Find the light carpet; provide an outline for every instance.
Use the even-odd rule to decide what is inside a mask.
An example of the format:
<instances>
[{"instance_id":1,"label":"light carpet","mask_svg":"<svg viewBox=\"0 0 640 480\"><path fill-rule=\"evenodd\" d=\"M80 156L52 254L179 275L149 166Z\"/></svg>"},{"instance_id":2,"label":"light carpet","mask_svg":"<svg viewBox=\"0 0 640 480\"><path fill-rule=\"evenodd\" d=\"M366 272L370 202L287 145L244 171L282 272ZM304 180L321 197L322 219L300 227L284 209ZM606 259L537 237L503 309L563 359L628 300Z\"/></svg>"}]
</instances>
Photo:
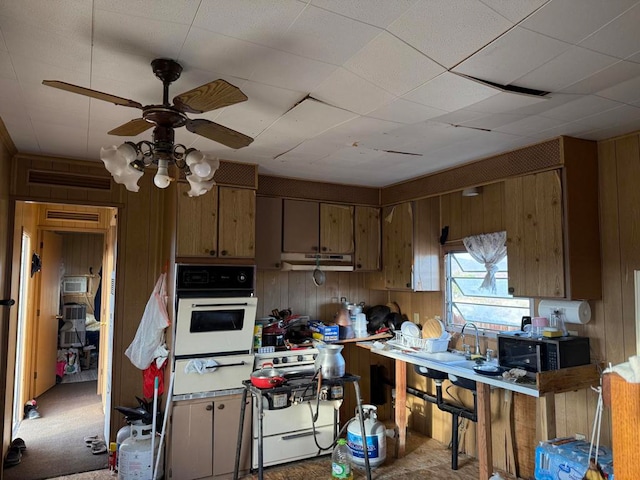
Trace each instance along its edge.
<instances>
[{"instance_id":1,"label":"light carpet","mask_svg":"<svg viewBox=\"0 0 640 480\"><path fill-rule=\"evenodd\" d=\"M17 436L23 439L27 446L20 464L4 470L3 480L41 480L59 476L107 468L107 454L93 455L83 440L84 436L102 435L104 427L104 418L100 396L96 394L97 381L90 382L62 383L55 386L36 399L41 418L22 421Z\"/></svg>"}]
</instances>

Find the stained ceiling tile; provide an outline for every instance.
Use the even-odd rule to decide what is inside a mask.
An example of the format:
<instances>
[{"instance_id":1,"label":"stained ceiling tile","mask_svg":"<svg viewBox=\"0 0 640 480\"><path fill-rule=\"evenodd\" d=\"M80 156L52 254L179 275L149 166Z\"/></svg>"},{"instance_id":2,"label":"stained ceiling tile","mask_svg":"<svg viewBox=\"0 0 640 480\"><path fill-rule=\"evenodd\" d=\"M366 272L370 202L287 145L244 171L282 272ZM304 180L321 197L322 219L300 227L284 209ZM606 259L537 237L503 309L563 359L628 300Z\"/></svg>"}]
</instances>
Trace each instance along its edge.
<instances>
[{"instance_id":1,"label":"stained ceiling tile","mask_svg":"<svg viewBox=\"0 0 640 480\"><path fill-rule=\"evenodd\" d=\"M395 95L400 96L415 88L445 71L442 67L427 57L389 33L382 32L342 66L348 70Z\"/></svg>"},{"instance_id":2,"label":"stained ceiling tile","mask_svg":"<svg viewBox=\"0 0 640 480\"><path fill-rule=\"evenodd\" d=\"M504 85L509 85L519 78L559 55L571 45L522 28L516 27L457 66L453 70L458 73Z\"/></svg>"},{"instance_id":3,"label":"stained ceiling tile","mask_svg":"<svg viewBox=\"0 0 640 480\"><path fill-rule=\"evenodd\" d=\"M313 6L308 6L289 28L286 33L287 41L280 49L308 58L338 65L342 64L362 48L382 31L377 28L327 11Z\"/></svg>"},{"instance_id":4,"label":"stained ceiling tile","mask_svg":"<svg viewBox=\"0 0 640 480\"><path fill-rule=\"evenodd\" d=\"M461 109L497 94L502 91L500 90L469 78L449 72L445 72L417 88L403 97L404 99L447 111L453 111Z\"/></svg>"},{"instance_id":5,"label":"stained ceiling tile","mask_svg":"<svg viewBox=\"0 0 640 480\"><path fill-rule=\"evenodd\" d=\"M360 77L350 72L343 68L339 68L315 89L311 93L312 97L337 107L361 114L365 114L393 100L394 96Z\"/></svg>"},{"instance_id":6,"label":"stained ceiling tile","mask_svg":"<svg viewBox=\"0 0 640 480\"><path fill-rule=\"evenodd\" d=\"M573 46L548 62L523 76L513 82L520 87L528 88L551 92L560 90L569 85L573 84L594 74L618 62L616 58L588 50L577 46Z\"/></svg>"},{"instance_id":7,"label":"stained ceiling tile","mask_svg":"<svg viewBox=\"0 0 640 480\"><path fill-rule=\"evenodd\" d=\"M573 44L577 44L595 31L602 27L635 4L638 0L619 0L604 2L600 0L581 0L579 6L570 0L554 0L549 2L521 23L521 27Z\"/></svg>"},{"instance_id":8,"label":"stained ceiling tile","mask_svg":"<svg viewBox=\"0 0 640 480\"><path fill-rule=\"evenodd\" d=\"M485 5L477 1L471 2L467 0L421 0L388 27L387 30L445 67L450 68L462 61L507 31L513 24Z\"/></svg>"}]
</instances>

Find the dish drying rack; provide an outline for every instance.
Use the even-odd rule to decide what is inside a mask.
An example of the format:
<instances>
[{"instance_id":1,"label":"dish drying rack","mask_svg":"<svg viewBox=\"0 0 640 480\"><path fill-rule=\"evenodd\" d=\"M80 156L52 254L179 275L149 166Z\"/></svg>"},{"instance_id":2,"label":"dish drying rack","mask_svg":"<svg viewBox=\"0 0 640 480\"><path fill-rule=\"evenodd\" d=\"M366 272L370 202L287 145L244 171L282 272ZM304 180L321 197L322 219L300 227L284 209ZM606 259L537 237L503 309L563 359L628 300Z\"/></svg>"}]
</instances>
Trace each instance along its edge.
<instances>
[{"instance_id":1,"label":"dish drying rack","mask_svg":"<svg viewBox=\"0 0 640 480\"><path fill-rule=\"evenodd\" d=\"M450 338L450 334L446 331L442 338L422 338L404 334L399 331L394 331L394 337L386 343L403 348L408 348L427 353L434 353L447 351Z\"/></svg>"}]
</instances>

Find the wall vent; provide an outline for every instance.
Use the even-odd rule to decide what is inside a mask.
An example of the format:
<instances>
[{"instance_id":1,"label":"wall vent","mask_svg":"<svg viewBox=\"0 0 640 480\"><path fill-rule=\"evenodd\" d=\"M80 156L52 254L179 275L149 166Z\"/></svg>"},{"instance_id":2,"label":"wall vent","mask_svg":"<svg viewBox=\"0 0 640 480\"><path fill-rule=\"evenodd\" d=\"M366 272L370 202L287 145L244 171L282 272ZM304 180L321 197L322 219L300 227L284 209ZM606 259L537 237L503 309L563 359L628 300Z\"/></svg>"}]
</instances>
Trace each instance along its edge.
<instances>
[{"instance_id":1,"label":"wall vent","mask_svg":"<svg viewBox=\"0 0 640 480\"><path fill-rule=\"evenodd\" d=\"M67 172L42 171L38 170L29 170L28 175L28 183L32 185L37 185L55 187L66 187L109 191L111 188L111 178L104 176L85 175Z\"/></svg>"},{"instance_id":2,"label":"wall vent","mask_svg":"<svg viewBox=\"0 0 640 480\"><path fill-rule=\"evenodd\" d=\"M98 223L100 219L99 213L89 212L75 212L71 211L51 210L46 210L46 220L57 220L72 221L81 222Z\"/></svg>"}]
</instances>

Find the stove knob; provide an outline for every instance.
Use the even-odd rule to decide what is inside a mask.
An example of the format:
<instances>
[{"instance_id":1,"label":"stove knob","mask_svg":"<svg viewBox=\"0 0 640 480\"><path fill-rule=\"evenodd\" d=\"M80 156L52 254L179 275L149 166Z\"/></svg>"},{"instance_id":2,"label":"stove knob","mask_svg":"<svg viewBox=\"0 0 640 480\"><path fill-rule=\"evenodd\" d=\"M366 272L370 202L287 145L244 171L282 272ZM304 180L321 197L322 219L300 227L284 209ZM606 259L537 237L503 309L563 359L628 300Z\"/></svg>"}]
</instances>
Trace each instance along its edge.
<instances>
[{"instance_id":1,"label":"stove knob","mask_svg":"<svg viewBox=\"0 0 640 480\"><path fill-rule=\"evenodd\" d=\"M287 357L283 357L282 360L282 362L283 364L288 363L288 359Z\"/></svg>"},{"instance_id":2,"label":"stove knob","mask_svg":"<svg viewBox=\"0 0 640 480\"><path fill-rule=\"evenodd\" d=\"M277 358L273 358L273 364L279 364L280 360Z\"/></svg>"},{"instance_id":3,"label":"stove knob","mask_svg":"<svg viewBox=\"0 0 640 480\"><path fill-rule=\"evenodd\" d=\"M304 359L303 355L298 355L297 357L297 361L300 362L302 362Z\"/></svg>"}]
</instances>

